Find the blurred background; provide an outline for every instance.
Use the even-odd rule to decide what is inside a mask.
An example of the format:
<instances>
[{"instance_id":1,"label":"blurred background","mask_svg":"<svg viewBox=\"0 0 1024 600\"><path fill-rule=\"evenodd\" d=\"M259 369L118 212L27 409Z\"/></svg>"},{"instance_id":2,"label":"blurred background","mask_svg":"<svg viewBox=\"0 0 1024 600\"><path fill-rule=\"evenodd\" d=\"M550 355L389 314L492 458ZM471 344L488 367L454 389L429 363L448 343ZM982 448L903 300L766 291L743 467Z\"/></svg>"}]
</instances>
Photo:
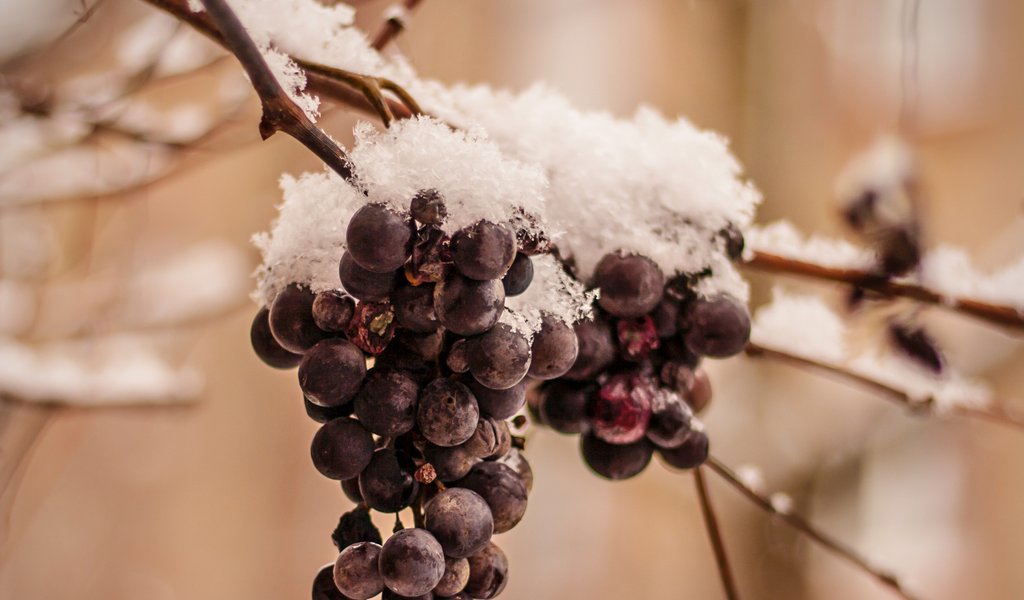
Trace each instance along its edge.
<instances>
[{"instance_id":1,"label":"blurred background","mask_svg":"<svg viewBox=\"0 0 1024 600\"><path fill-rule=\"evenodd\" d=\"M314 157L283 135L258 143L256 98L246 94L235 63L200 43L174 41L187 34L140 1L106 0L71 35L56 38L92 5L75 0L0 0L0 58L5 96L0 131L0 375L4 381L0 420L0 599L183 600L305 598L316 569L336 556L328 534L351 503L309 465L308 443L317 426L305 416L294 373L267 369L251 352L247 330L256 307L246 297L258 257L247 240L273 219L279 174L320 168ZM982 267L999 267L1024 252L1024 4L1013 0L426 0L397 44L423 76L519 89L542 79L586 108L628 115L642 102L728 135L749 177L766 195L758 221L787 218L806 231L841 236L832 182L845 162L880 133L899 131L919 154L927 202L923 213L928 241L966 247ZM714 453L729 465L760 467L768 489L790 493L796 510L903 577L911 588L929 599L1024 597L1024 434L980 421L917 419L870 394L809 374L737 358L710 366L716 397L706 417ZM723 598L690 476L655 466L634 480L615 484L591 476L578 456L575 438L541 430L531 433L527 447L536 482L524 522L498 540L510 558L510 582L502 598ZM744 599L891 598L892 593L758 510L712 476L711 490ZM998 398L1024 398L1024 354L1014 339L995 329L932 309L926 318L955 365L990 381ZM66 390L46 386L67 363L24 359L24 350L58 342L90 366ZM151 112L129 120L50 101L66 91L124 112L120 96L139 93ZM153 349L161 385L141 385L131 364L106 357L112 337L129 356ZM323 127L346 143L356 117L340 108L325 116ZM99 370L123 391L102 403L90 395ZM387 3L364 1L357 19L373 32ZM752 275L755 307L780 279ZM92 124L38 127L69 111ZM154 69L144 57L156 49L175 55ZM831 295L826 287L788 282ZM68 396L73 406L48 404Z\"/></svg>"}]
</instances>

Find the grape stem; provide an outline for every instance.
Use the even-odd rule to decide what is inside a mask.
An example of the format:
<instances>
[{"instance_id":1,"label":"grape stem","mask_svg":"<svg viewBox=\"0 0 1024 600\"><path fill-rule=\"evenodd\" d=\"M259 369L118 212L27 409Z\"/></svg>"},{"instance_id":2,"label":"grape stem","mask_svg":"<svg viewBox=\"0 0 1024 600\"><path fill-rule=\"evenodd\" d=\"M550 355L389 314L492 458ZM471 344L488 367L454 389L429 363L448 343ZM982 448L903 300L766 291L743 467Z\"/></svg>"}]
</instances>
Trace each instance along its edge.
<instances>
[{"instance_id":1,"label":"grape stem","mask_svg":"<svg viewBox=\"0 0 1024 600\"><path fill-rule=\"evenodd\" d=\"M1024 332L1024 313L1011 306L998 305L968 298L946 296L918 284L888 279L866 271L825 266L815 263L754 250L753 256L742 264L752 269L773 273L784 273L826 281L848 284L889 297L902 297L925 303L944 307L988 322Z\"/></svg>"},{"instance_id":2,"label":"grape stem","mask_svg":"<svg viewBox=\"0 0 1024 600\"><path fill-rule=\"evenodd\" d=\"M403 18L403 12L407 13L413 10L420 4L422 0L403 0L400 5L396 5L396 9L392 15L387 18L373 38L372 47L378 51L382 51L397 38L400 33L406 29L407 24Z\"/></svg>"},{"instance_id":3,"label":"grape stem","mask_svg":"<svg viewBox=\"0 0 1024 600\"><path fill-rule=\"evenodd\" d=\"M852 564L862 571L874 578L906 600L917 600L917 597L908 592L893 573L875 566L866 558L848 546L826 534L800 515L791 512L777 509L768 496L750 487L732 470L713 456L710 456L705 465L738 491L745 497L767 513L777 517L794 529L802 533L832 553Z\"/></svg>"},{"instance_id":4,"label":"grape stem","mask_svg":"<svg viewBox=\"0 0 1024 600\"><path fill-rule=\"evenodd\" d=\"M749 343L745 349L746 355L753 358L767 359L837 377L842 380L867 389L886 399L905 407L914 415L928 415L935 414L935 399L931 397L920 399L911 397L904 391L839 366L820 362L780 350ZM1009 413L1006 409L997 406L985 408L968 406L956 406L949 409L945 414L974 418L1024 431L1024 420L1021 416Z\"/></svg>"},{"instance_id":5,"label":"grape stem","mask_svg":"<svg viewBox=\"0 0 1024 600\"><path fill-rule=\"evenodd\" d=\"M703 474L703 467L697 467L693 472L695 484L703 518L712 547L719 573L726 596L730 600L739 600L739 594L725 548L723 539L717 517L714 511Z\"/></svg>"}]
</instances>

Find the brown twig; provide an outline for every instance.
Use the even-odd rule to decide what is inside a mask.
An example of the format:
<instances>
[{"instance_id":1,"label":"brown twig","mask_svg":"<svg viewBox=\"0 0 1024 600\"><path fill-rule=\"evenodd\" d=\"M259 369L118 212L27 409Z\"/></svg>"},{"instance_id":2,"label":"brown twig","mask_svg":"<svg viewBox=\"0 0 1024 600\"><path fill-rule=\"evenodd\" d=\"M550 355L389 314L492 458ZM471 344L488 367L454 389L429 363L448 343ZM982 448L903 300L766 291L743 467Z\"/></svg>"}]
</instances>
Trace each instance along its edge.
<instances>
[{"instance_id":1,"label":"brown twig","mask_svg":"<svg viewBox=\"0 0 1024 600\"><path fill-rule=\"evenodd\" d=\"M703 518L712 547L719 573L726 596L730 600L739 600L739 594L725 548L718 521L707 490L702 468L698 467L693 472L695 484Z\"/></svg>"},{"instance_id":2,"label":"brown twig","mask_svg":"<svg viewBox=\"0 0 1024 600\"><path fill-rule=\"evenodd\" d=\"M223 37L226 47L236 56L248 75L261 101L263 114L259 127L262 138L266 139L278 131L286 133L304 145L340 176L353 185L357 185L350 159L337 143L315 125L287 94L271 71L258 48L236 15L224 0L202 0L206 12Z\"/></svg>"},{"instance_id":3,"label":"brown twig","mask_svg":"<svg viewBox=\"0 0 1024 600\"><path fill-rule=\"evenodd\" d=\"M777 517L791 527L805 535L832 553L842 558L877 580L906 600L915 600L916 597L906 590L895 575L874 565L867 559L853 549L834 538L824 533L804 518L791 512L777 509L770 498L746 485L736 473L712 456L705 465L718 475L761 509Z\"/></svg>"},{"instance_id":4,"label":"brown twig","mask_svg":"<svg viewBox=\"0 0 1024 600\"><path fill-rule=\"evenodd\" d=\"M932 397L921 399L912 397L902 390L839 366L820 362L804 357L751 343L745 349L746 355L753 358L764 358L825 374L867 389L882 397L908 409L915 415L934 414L935 401ZM1014 428L1020 430L1024 430L1024 418L1012 414L1001 408L979 408L964 406L951 408L948 414L974 418Z\"/></svg>"},{"instance_id":5,"label":"brown twig","mask_svg":"<svg viewBox=\"0 0 1024 600\"><path fill-rule=\"evenodd\" d=\"M883 278L866 271L831 267L763 252L755 251L751 259L742 264L750 268L771 273L786 273L821 280L853 285L885 296L908 298L920 302L940 306L996 324L1016 329L1024 330L1024 314L1013 307L994 304L968 298L948 297L920 285Z\"/></svg>"},{"instance_id":6,"label":"brown twig","mask_svg":"<svg viewBox=\"0 0 1024 600\"><path fill-rule=\"evenodd\" d=\"M396 5L394 14L386 20L373 38L372 47L376 50L380 51L386 48L407 27L401 11L408 13L416 8L420 4L421 0L403 0L401 5Z\"/></svg>"}]
</instances>

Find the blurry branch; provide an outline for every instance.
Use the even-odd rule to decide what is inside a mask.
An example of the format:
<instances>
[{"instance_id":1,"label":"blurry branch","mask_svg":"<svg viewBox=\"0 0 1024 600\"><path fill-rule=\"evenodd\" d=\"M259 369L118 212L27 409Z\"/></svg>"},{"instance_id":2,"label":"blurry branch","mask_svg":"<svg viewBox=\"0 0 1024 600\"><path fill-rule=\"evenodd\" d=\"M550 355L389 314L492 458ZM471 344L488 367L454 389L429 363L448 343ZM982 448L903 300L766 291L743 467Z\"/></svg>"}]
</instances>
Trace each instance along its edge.
<instances>
[{"instance_id":1,"label":"blurry branch","mask_svg":"<svg viewBox=\"0 0 1024 600\"><path fill-rule=\"evenodd\" d=\"M411 12L420 4L422 0L402 0L401 4L394 5L389 11L386 20L373 38L372 47L379 51L385 49L407 26L407 21Z\"/></svg>"},{"instance_id":2,"label":"blurry branch","mask_svg":"<svg viewBox=\"0 0 1024 600\"><path fill-rule=\"evenodd\" d=\"M693 472L696 489L699 500L702 515L712 547L719 573L726 596L730 600L739 600L739 594L725 548L717 517L714 511L703 474L703 467L697 467Z\"/></svg>"},{"instance_id":3,"label":"blurry branch","mask_svg":"<svg viewBox=\"0 0 1024 600\"><path fill-rule=\"evenodd\" d=\"M752 488L743 481L740 476L713 456L707 460L706 466L764 511L780 519L789 526L802 533L830 552L852 564L860 570L874 578L906 600L915 600L916 597L906 590L895 575L877 566L848 546L821 531L815 526L804 518L787 510L780 509L772 501L770 497Z\"/></svg>"},{"instance_id":4,"label":"blurry branch","mask_svg":"<svg viewBox=\"0 0 1024 600\"><path fill-rule=\"evenodd\" d=\"M936 414L935 399L931 397L920 399L912 397L904 391L837 365L833 365L788 353L783 351L749 343L745 350L746 355L753 358L767 359L825 374L866 389L909 410L915 415L929 415ZM1005 409L997 407L981 408L969 406L953 406L943 414L975 418L1024 431L1024 418L1008 413Z\"/></svg>"},{"instance_id":5,"label":"blurry branch","mask_svg":"<svg viewBox=\"0 0 1024 600\"><path fill-rule=\"evenodd\" d=\"M951 298L917 284L887 279L867 271L830 267L814 263L762 252L755 251L752 258L743 264L751 269L772 273L785 273L814 279L851 285L889 297L901 297L939 306L996 324L1024 331L1024 314L1012 307L993 304L967 298Z\"/></svg>"}]
</instances>

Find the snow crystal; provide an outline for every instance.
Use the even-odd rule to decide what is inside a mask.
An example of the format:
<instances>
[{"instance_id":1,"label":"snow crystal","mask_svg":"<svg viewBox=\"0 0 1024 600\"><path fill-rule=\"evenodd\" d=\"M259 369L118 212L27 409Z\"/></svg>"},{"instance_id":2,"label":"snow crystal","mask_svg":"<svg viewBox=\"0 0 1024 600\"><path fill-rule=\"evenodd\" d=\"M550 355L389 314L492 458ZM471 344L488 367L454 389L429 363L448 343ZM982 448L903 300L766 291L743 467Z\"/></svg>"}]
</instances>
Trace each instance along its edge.
<instances>
[{"instance_id":1,"label":"snow crystal","mask_svg":"<svg viewBox=\"0 0 1024 600\"><path fill-rule=\"evenodd\" d=\"M780 287L774 287L772 301L756 310L752 325L751 342L765 347L777 349L797 356L834 363L840 362L846 357L845 342L845 326L842 320L819 296L790 294Z\"/></svg>"},{"instance_id":2,"label":"snow crystal","mask_svg":"<svg viewBox=\"0 0 1024 600\"><path fill-rule=\"evenodd\" d=\"M787 494L780 492L772 494L769 499L773 510L778 513L783 514L788 514L792 511L794 503L792 498Z\"/></svg>"},{"instance_id":3,"label":"snow crystal","mask_svg":"<svg viewBox=\"0 0 1024 600\"><path fill-rule=\"evenodd\" d=\"M873 252L854 245L844 240L831 239L816 235L806 237L789 222L785 220L780 220L767 225L750 227L746 232L745 240L747 252L756 251L833 268L867 270L873 267L877 261Z\"/></svg>"},{"instance_id":4,"label":"snow crystal","mask_svg":"<svg viewBox=\"0 0 1024 600\"><path fill-rule=\"evenodd\" d=\"M944 296L966 298L1014 307L1019 311L1024 312L1024 257L990 274L978 273L966 252L961 249L945 245L940 245L926 254L922 262L922 281L928 288Z\"/></svg>"},{"instance_id":5,"label":"snow crystal","mask_svg":"<svg viewBox=\"0 0 1024 600\"><path fill-rule=\"evenodd\" d=\"M763 473L760 468L752 465L741 465L736 470L736 476L746 487L760 494L766 489L766 483Z\"/></svg>"},{"instance_id":6,"label":"snow crystal","mask_svg":"<svg viewBox=\"0 0 1024 600\"><path fill-rule=\"evenodd\" d=\"M261 48L261 52L269 68L279 83L291 99L306 115L314 123L319 116L319 99L302 91L306 86L306 73L285 54L272 48Z\"/></svg>"},{"instance_id":7,"label":"snow crystal","mask_svg":"<svg viewBox=\"0 0 1024 600\"><path fill-rule=\"evenodd\" d=\"M589 318L591 314L591 308L597 297L597 291L587 292L582 284L568 274L554 256L550 255L533 256L534 276L531 284L524 293L506 299L506 311L501 320L530 336L540 328L543 315L548 314L568 324Z\"/></svg>"}]
</instances>

